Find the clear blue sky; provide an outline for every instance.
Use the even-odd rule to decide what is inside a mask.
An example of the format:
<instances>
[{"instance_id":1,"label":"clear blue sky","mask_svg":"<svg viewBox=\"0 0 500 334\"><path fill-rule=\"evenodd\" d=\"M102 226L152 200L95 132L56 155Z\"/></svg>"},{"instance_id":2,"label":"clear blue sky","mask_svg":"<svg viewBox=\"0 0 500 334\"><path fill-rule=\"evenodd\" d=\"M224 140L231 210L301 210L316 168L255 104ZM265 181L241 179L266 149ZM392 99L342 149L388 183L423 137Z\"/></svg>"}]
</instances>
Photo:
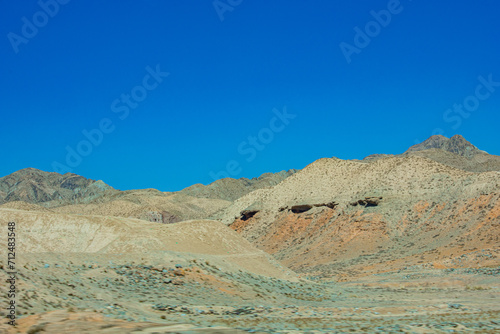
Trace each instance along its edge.
<instances>
[{"instance_id":1,"label":"clear blue sky","mask_svg":"<svg viewBox=\"0 0 500 334\"><path fill-rule=\"evenodd\" d=\"M500 3L496 1L459 1L401 0L399 5L391 1L280 1L220 0L216 11L212 1L173 1L165 0L133 1L61 0L57 13L52 1L44 0L49 16L36 1L0 0L0 112L0 177L29 166L53 172L55 161L86 177L103 180L118 189L155 188L165 191L175 191L195 183L211 183L210 172L231 171L235 177L255 177L262 173L302 167L321 157L360 158L373 153L401 153L417 141L424 141L438 127L448 137L459 133L480 148L499 155L500 86L480 87L479 76L500 83ZM288 114L297 115L285 125L274 116L273 108L282 112L285 106ZM108 132L94 137L94 144L86 141L83 132L101 127ZM68 148L76 151L80 143L79 150L88 155L70 160L72 167L67 164ZM473 112L445 111L465 101ZM355 45L356 26L364 35L369 28L369 44L359 36ZM390 20L381 12L377 25L371 13L389 9ZM162 76L151 77L158 64ZM256 136L257 143L250 144L248 136Z\"/></svg>"}]
</instances>

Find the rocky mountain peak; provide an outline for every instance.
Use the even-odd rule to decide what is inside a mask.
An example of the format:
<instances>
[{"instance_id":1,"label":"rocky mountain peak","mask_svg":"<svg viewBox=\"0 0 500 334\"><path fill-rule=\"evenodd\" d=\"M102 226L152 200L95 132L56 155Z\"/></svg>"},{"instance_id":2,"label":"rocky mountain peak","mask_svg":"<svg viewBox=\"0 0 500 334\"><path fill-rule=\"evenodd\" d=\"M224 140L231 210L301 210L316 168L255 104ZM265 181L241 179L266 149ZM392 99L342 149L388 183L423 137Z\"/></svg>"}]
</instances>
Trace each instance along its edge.
<instances>
[{"instance_id":1,"label":"rocky mountain peak","mask_svg":"<svg viewBox=\"0 0 500 334\"><path fill-rule=\"evenodd\" d=\"M413 146L408 149L405 153L420 151L430 149L440 149L457 154L458 155L470 158L480 153L484 153L468 141L462 136L457 134L450 138L440 135L436 135L432 136L423 142L419 144Z\"/></svg>"}]
</instances>

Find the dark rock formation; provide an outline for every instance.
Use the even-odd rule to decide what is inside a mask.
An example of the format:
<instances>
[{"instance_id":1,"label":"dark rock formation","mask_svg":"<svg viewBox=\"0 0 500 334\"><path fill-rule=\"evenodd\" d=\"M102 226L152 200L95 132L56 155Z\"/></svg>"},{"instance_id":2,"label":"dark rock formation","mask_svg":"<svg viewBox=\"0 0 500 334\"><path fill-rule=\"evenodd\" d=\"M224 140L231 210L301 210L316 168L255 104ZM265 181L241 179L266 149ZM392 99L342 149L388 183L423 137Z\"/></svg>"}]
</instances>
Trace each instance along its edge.
<instances>
[{"instance_id":1,"label":"dark rock formation","mask_svg":"<svg viewBox=\"0 0 500 334\"><path fill-rule=\"evenodd\" d=\"M299 213L306 212L313 208L314 207L327 207L331 209L333 209L339 204L333 201L328 203L312 204L300 204L289 207L282 207L278 210L281 212L285 210L289 210L293 212L294 213Z\"/></svg>"},{"instance_id":2,"label":"dark rock formation","mask_svg":"<svg viewBox=\"0 0 500 334\"><path fill-rule=\"evenodd\" d=\"M241 212L241 220L245 221L251 218L260 211L257 210L245 210Z\"/></svg>"},{"instance_id":3,"label":"dark rock formation","mask_svg":"<svg viewBox=\"0 0 500 334\"><path fill-rule=\"evenodd\" d=\"M294 213L300 213L308 211L313 208L313 205L305 204L301 205L298 205L292 206L290 210Z\"/></svg>"},{"instance_id":4,"label":"dark rock formation","mask_svg":"<svg viewBox=\"0 0 500 334\"><path fill-rule=\"evenodd\" d=\"M366 207L371 207L378 206L381 201L384 198L380 197L366 197L365 199L361 199L357 201L353 202L350 203L351 206L356 206L358 205Z\"/></svg>"}]
</instances>

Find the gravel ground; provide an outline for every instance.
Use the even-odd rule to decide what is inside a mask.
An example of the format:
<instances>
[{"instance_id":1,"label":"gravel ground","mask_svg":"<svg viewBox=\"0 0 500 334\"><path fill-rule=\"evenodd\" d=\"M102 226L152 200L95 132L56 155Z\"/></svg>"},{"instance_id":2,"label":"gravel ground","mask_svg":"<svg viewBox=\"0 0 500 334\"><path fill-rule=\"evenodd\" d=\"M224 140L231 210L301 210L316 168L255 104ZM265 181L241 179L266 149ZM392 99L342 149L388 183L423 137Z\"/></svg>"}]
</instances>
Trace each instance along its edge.
<instances>
[{"instance_id":1,"label":"gravel ground","mask_svg":"<svg viewBox=\"0 0 500 334\"><path fill-rule=\"evenodd\" d=\"M263 276L244 271L227 271L216 264L200 260L162 263L156 258L143 258L138 262L131 257L94 257L87 255L65 257L44 255L33 256L18 270L18 311L21 315L19 322L29 324L25 332L35 333L39 325L46 332L64 332L64 327L50 327L64 324L71 327L73 332L89 332L112 333L113 328L125 333L132 324L143 333L199 332L226 333L252 332L271 333L340 333L344 332L419 333L500 332L500 268L445 270L422 270L410 268L396 272L368 276L360 280L340 283L312 277L293 281ZM89 329L89 321L79 322L78 314L89 314L103 319L94 323L101 327ZM65 312L65 321L53 319L53 311ZM1 297L6 299L6 290L2 286ZM7 325L2 325L1 329L6 333Z\"/></svg>"}]
</instances>

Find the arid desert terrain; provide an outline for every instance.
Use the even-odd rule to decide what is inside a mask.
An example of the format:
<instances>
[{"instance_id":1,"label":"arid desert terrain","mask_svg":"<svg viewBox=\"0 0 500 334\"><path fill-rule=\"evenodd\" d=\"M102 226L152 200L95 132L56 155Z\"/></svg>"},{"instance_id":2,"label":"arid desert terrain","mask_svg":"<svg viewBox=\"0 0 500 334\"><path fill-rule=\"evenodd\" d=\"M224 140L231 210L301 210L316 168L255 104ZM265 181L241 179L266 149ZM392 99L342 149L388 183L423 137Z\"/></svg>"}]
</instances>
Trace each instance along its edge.
<instances>
[{"instance_id":1,"label":"arid desert terrain","mask_svg":"<svg viewBox=\"0 0 500 334\"><path fill-rule=\"evenodd\" d=\"M8 261L7 227L9 222L15 222L15 297L17 317L15 327L8 324L9 283L0 284L1 315L0 333L411 333L500 333L500 157L480 150L457 134L451 138L434 136L398 155L374 154L362 160L320 159L302 169L268 173L253 179L221 179L209 185L196 184L178 192L164 192L154 189L120 191L104 183L69 173L63 175L28 168L0 178L0 279L5 283L11 276Z\"/></svg>"}]
</instances>

